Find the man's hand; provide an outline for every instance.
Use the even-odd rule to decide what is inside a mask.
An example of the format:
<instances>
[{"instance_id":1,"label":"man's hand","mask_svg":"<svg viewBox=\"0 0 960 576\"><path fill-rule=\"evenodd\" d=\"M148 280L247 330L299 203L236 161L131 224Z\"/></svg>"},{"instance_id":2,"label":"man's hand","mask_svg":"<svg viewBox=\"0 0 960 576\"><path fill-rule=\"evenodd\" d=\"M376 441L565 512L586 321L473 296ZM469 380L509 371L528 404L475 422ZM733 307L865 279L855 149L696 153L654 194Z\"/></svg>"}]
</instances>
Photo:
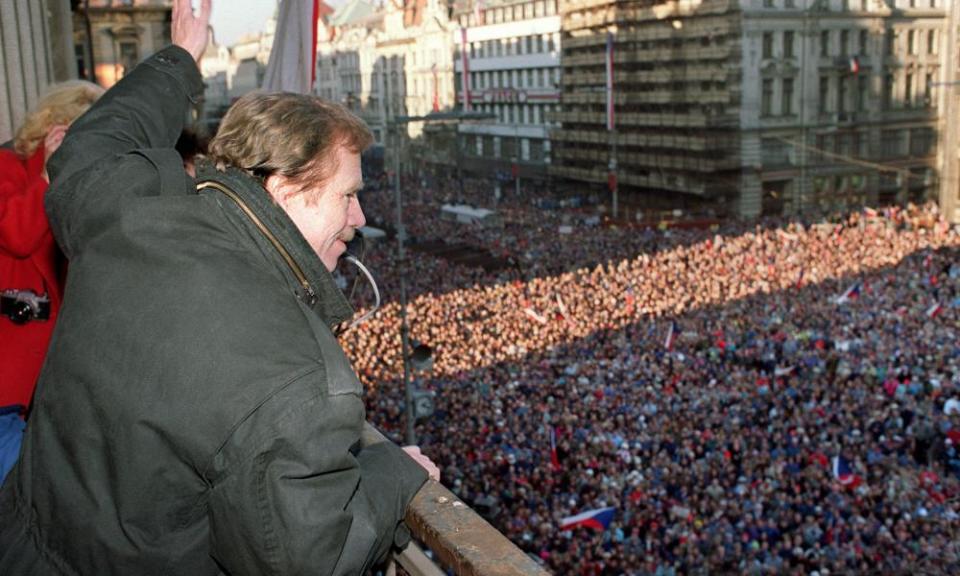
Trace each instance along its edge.
<instances>
[{"instance_id":1,"label":"man's hand","mask_svg":"<svg viewBox=\"0 0 960 576\"><path fill-rule=\"evenodd\" d=\"M199 13L194 15L190 0L174 0L171 33L173 43L187 50L193 57L195 61L199 62L206 48L208 41L208 29L212 0L201 0Z\"/></svg>"},{"instance_id":2,"label":"man's hand","mask_svg":"<svg viewBox=\"0 0 960 576\"><path fill-rule=\"evenodd\" d=\"M439 482L440 476L440 470L428 457L422 454L418 446L406 446L401 449L404 451L415 461L428 472L429 477L435 481Z\"/></svg>"}]
</instances>

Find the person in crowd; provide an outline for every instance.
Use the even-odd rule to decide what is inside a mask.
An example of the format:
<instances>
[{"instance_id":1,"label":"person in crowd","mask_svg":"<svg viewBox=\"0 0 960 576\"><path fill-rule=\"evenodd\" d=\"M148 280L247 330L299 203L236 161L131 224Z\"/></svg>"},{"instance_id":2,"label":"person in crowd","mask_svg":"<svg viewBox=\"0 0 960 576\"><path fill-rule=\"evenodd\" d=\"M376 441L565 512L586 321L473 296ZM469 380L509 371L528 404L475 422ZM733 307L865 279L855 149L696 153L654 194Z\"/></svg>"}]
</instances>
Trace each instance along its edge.
<instances>
[{"instance_id":1,"label":"person in crowd","mask_svg":"<svg viewBox=\"0 0 960 576\"><path fill-rule=\"evenodd\" d=\"M402 370L399 353L395 277L407 270L410 336L434 348L433 370L420 380L437 393L435 414L418 425L418 436L455 493L484 514L516 544L558 574L769 574L954 573L960 571L960 455L960 410L954 410L960 396L960 264L960 237L933 205L857 210L844 214L652 229L621 223L596 226L576 208L545 210L532 194L500 200L505 227L493 229L439 220L440 204L461 193L456 182L446 182L419 200L416 192L405 197L403 220L424 248L413 245L406 269L393 260L389 245L373 244L366 260L382 274L386 303L374 320L345 335L344 345L368 388L371 420L396 438L403 431ZM514 258L520 266L469 267L426 250L438 242L466 244L494 259ZM559 530L560 518L608 505L617 511L608 529ZM395 222L393 193L364 192L371 222ZM482 207L493 185L467 181L465 202Z\"/></svg>"},{"instance_id":2,"label":"person in crowd","mask_svg":"<svg viewBox=\"0 0 960 576\"><path fill-rule=\"evenodd\" d=\"M43 369L20 460L0 492L0 565L4 574L362 574L410 539L403 520L409 502L436 467L414 447L404 450L391 443L371 441L366 427L362 387L332 332L352 311L330 274L354 231L365 222L356 194L361 185L360 152L373 140L369 129L346 109L313 96L256 93L243 98L227 113L195 180L188 176L174 147L188 108L203 90L197 63L207 43L210 0L194 15L190 0L173 2L172 45L151 56L108 91L73 127L50 163L51 186L46 203L51 226L71 265L57 332Z\"/></svg>"},{"instance_id":3,"label":"person in crowd","mask_svg":"<svg viewBox=\"0 0 960 576\"><path fill-rule=\"evenodd\" d=\"M0 340L3 344L0 348L0 483L17 458L24 421L60 307L66 263L52 236L44 209L44 202L48 184L46 162L59 146L70 124L104 92L98 85L82 81L70 81L51 86L17 131L10 148L0 148Z\"/></svg>"}]
</instances>

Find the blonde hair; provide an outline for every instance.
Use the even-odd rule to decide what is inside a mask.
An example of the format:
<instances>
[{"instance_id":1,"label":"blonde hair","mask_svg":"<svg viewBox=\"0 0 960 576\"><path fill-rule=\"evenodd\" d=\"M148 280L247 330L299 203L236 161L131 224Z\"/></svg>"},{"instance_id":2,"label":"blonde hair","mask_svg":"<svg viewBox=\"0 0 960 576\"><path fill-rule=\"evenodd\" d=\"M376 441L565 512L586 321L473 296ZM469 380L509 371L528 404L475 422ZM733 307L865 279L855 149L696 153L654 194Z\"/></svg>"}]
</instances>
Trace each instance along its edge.
<instances>
[{"instance_id":1,"label":"blonde hair","mask_svg":"<svg viewBox=\"0 0 960 576\"><path fill-rule=\"evenodd\" d=\"M239 168L264 183L270 175L287 176L304 189L328 179L337 169L335 149L340 146L361 154L373 141L372 133L363 121L341 105L315 96L290 93L251 93L242 97L227 111L216 134L210 142L207 156L221 170L228 166Z\"/></svg>"},{"instance_id":2,"label":"blonde hair","mask_svg":"<svg viewBox=\"0 0 960 576\"><path fill-rule=\"evenodd\" d=\"M14 137L14 150L23 157L30 157L42 142L51 127L58 125L68 125L87 110L104 93L104 89L96 84L81 80L73 80L49 86L45 95L36 107L28 116Z\"/></svg>"}]
</instances>

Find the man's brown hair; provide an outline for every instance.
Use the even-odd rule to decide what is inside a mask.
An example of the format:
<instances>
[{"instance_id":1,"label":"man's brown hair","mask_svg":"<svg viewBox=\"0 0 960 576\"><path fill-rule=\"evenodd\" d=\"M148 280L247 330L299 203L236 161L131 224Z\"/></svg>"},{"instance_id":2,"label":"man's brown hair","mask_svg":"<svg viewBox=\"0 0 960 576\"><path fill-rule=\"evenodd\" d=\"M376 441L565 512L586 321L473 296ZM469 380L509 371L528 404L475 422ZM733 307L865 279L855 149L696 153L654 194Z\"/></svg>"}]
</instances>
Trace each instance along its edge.
<instances>
[{"instance_id":1,"label":"man's brown hair","mask_svg":"<svg viewBox=\"0 0 960 576\"><path fill-rule=\"evenodd\" d=\"M263 183L270 175L282 175L305 187L325 181L337 170L335 150L341 146L359 154L373 143L372 133L364 122L341 105L314 96L289 93L251 93L242 97L229 109L209 146L208 156L220 170L229 165L243 170Z\"/></svg>"}]
</instances>

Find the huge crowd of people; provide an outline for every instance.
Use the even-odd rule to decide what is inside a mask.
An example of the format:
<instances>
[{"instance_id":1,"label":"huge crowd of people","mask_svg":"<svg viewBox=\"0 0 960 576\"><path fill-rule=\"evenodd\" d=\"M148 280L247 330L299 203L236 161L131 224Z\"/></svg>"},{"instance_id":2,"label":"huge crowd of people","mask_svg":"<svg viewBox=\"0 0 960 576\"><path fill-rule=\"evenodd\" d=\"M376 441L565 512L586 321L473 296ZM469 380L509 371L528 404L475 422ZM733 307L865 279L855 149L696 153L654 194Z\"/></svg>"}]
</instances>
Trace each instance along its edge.
<instances>
[{"instance_id":1,"label":"huge crowd of people","mask_svg":"<svg viewBox=\"0 0 960 576\"><path fill-rule=\"evenodd\" d=\"M368 390L369 418L400 441L404 423L397 284L401 274L408 286L410 336L434 348L432 371L414 374L421 387L436 391L436 413L417 424L418 441L441 468L444 484L483 513L518 545L556 574L744 574L955 573L960 570L960 350L957 338L960 234L941 219L933 205L857 212L832 218L731 223L702 229L656 229L598 224L577 210L539 210L528 196L500 202L505 226L491 229L438 221L438 205L449 197L408 192L403 216L413 239L467 242L515 264L492 271L464 267L413 249L405 262L396 262L392 241L378 243L366 255L389 300L370 320L341 338ZM559 527L563 517L609 506L616 510L608 529ZM373 190L363 195L370 222L395 222L392 193ZM479 205L485 192L481 184L466 189L467 201Z\"/></svg>"}]
</instances>

